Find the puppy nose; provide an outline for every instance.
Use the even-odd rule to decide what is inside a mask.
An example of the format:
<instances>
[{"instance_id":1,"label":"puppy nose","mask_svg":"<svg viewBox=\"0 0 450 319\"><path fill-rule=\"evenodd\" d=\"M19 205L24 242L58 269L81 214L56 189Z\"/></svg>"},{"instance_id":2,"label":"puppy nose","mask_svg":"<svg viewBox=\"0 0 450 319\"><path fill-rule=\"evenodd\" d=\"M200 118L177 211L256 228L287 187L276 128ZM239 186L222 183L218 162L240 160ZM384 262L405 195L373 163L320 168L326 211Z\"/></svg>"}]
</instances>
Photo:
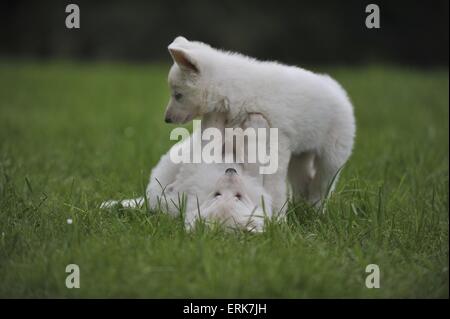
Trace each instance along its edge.
<instances>
[{"instance_id":1,"label":"puppy nose","mask_svg":"<svg viewBox=\"0 0 450 319\"><path fill-rule=\"evenodd\" d=\"M234 168L227 168L225 172L225 174L229 175L233 175L238 173L237 172Z\"/></svg>"},{"instance_id":2,"label":"puppy nose","mask_svg":"<svg viewBox=\"0 0 450 319\"><path fill-rule=\"evenodd\" d=\"M168 123L172 123L172 119L171 118L166 116L165 118L165 122Z\"/></svg>"}]
</instances>

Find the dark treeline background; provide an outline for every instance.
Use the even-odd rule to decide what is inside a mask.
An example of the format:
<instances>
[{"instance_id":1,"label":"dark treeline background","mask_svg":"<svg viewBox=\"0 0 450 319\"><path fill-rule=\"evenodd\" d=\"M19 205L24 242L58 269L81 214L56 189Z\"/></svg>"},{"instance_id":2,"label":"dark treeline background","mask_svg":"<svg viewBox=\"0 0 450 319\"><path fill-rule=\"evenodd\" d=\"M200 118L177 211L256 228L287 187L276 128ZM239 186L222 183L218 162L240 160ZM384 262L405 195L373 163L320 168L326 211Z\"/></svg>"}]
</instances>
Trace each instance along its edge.
<instances>
[{"instance_id":1,"label":"dark treeline background","mask_svg":"<svg viewBox=\"0 0 450 319\"><path fill-rule=\"evenodd\" d=\"M427 66L448 65L448 0L394 1L327 1L323 0L297 1L214 1L210 0L180 1L127 1L123 0L101 1L74 0L70 1L17 1L2 1L0 5L0 57L19 58L146 61L170 61L166 46L178 35L206 42L214 46L242 52L263 59L281 60L285 62L309 64L318 63L361 63L380 62ZM81 29L66 29L65 24L65 8L70 2L80 6ZM381 29L366 29L365 24L366 14L365 7L370 3L379 4L381 14Z\"/></svg>"}]
</instances>

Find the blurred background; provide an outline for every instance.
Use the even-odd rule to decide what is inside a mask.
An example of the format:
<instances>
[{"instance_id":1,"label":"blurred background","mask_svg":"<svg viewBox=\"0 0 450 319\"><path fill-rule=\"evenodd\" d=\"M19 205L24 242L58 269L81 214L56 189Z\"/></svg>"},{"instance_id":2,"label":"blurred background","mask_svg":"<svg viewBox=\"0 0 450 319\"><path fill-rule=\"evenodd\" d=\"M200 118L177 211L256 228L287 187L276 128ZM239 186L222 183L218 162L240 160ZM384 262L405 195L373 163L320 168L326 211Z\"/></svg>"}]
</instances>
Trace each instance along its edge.
<instances>
[{"instance_id":1,"label":"blurred background","mask_svg":"<svg viewBox=\"0 0 450 319\"><path fill-rule=\"evenodd\" d=\"M99 60L142 62L170 62L166 46L178 35L209 43L214 46L240 52L260 58L300 64L341 64L388 63L427 66L448 66L448 20L449 6L447 0L371 1L212 1L202 0L180 1L81 1L14 1L1 1L0 8L0 58L17 58ZM65 24L65 8L71 2L80 6L81 29L66 29ZM381 29L369 29L365 28L366 6L370 3L379 4L381 15Z\"/></svg>"}]
</instances>

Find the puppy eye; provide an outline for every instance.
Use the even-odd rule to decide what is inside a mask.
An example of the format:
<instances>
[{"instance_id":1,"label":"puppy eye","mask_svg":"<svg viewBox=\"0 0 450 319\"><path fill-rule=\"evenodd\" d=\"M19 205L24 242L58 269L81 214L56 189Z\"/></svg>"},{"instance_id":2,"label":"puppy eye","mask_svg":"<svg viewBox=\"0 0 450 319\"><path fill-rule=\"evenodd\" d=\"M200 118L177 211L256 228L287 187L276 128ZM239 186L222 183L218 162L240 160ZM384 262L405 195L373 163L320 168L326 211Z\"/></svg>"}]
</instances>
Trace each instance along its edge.
<instances>
[{"instance_id":1,"label":"puppy eye","mask_svg":"<svg viewBox=\"0 0 450 319\"><path fill-rule=\"evenodd\" d=\"M220 192L216 192L214 195L214 197L221 196L221 193Z\"/></svg>"},{"instance_id":2,"label":"puppy eye","mask_svg":"<svg viewBox=\"0 0 450 319\"><path fill-rule=\"evenodd\" d=\"M183 95L180 93L175 93L174 96L175 100L179 101L182 97Z\"/></svg>"},{"instance_id":3,"label":"puppy eye","mask_svg":"<svg viewBox=\"0 0 450 319\"><path fill-rule=\"evenodd\" d=\"M242 195L238 193L234 196L239 200L241 200L242 196Z\"/></svg>"}]
</instances>

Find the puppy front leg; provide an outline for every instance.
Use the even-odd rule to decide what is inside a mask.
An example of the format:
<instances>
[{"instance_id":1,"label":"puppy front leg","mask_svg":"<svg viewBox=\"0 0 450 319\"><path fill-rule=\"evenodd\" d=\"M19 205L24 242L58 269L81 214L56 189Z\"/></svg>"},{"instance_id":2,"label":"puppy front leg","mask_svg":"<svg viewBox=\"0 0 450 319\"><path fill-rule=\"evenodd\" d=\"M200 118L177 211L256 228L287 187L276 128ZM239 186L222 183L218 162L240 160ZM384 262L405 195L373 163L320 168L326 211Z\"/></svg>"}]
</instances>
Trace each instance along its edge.
<instances>
[{"instance_id":1,"label":"puppy front leg","mask_svg":"<svg viewBox=\"0 0 450 319\"><path fill-rule=\"evenodd\" d=\"M287 183L286 185L288 166L291 154L287 137L282 134L278 134L278 139L271 135L275 133L270 130L269 123L262 114L256 113L250 113L248 117L242 125L243 129L251 128L256 129L258 141L248 141L245 148L248 152L257 150L256 146L260 147L265 145L265 153L271 156L267 158L278 163L263 163L259 157L259 149L256 163L251 163L247 160L244 164L244 170L251 175L255 177L259 177L263 182L264 187L272 197L272 208L275 215L284 216L287 206ZM270 174L261 174L260 168L265 167L267 165L273 165L277 166L274 172ZM265 129L265 136L260 136L258 129ZM264 137L266 140L259 140ZM271 145L271 142L277 144ZM258 145L253 145L255 143Z\"/></svg>"},{"instance_id":2,"label":"puppy front leg","mask_svg":"<svg viewBox=\"0 0 450 319\"><path fill-rule=\"evenodd\" d=\"M268 137L269 137L269 124L262 114L258 113L250 113L247 118L242 124L242 129L245 131L250 128L254 130L255 134L255 139L247 138L241 150L241 154L247 154L246 158L243 165L245 172L249 175L254 177L263 182L263 176L260 172L261 163L258 158L258 152L259 138L261 138L258 134L258 129L262 128L266 130L266 140L261 142L266 144L266 152L269 151L270 145ZM250 155L254 157L255 161L250 161ZM250 152L255 153L251 155Z\"/></svg>"},{"instance_id":3,"label":"puppy front leg","mask_svg":"<svg viewBox=\"0 0 450 319\"><path fill-rule=\"evenodd\" d=\"M163 207L168 206L167 201L167 195L166 188L176 180L176 177L180 170L182 164L177 164L172 161L170 157L170 151L162 156L160 160L156 166L152 169L148 185L146 191L146 195L148 204L150 209L154 210L158 210L164 208L160 206L164 203ZM176 144L171 148L177 147L181 147Z\"/></svg>"},{"instance_id":4,"label":"puppy front leg","mask_svg":"<svg viewBox=\"0 0 450 319\"><path fill-rule=\"evenodd\" d=\"M275 157L278 161L278 166L276 171L272 174L265 174L263 180L264 178L264 186L269 193L272 197L272 205L274 214L284 218L287 208L288 203L287 184L287 177L289 161L291 156L291 152L289 146L287 138L280 134L278 142L278 151Z\"/></svg>"},{"instance_id":5,"label":"puppy front leg","mask_svg":"<svg viewBox=\"0 0 450 319\"><path fill-rule=\"evenodd\" d=\"M186 212L184 221L186 230L189 231L195 230L194 229L198 221L204 221L206 217L205 213L206 215L207 207L211 204L205 203L199 205L194 209Z\"/></svg>"},{"instance_id":6,"label":"puppy front leg","mask_svg":"<svg viewBox=\"0 0 450 319\"><path fill-rule=\"evenodd\" d=\"M209 128L215 128L219 130L221 133L223 137L224 135L226 117L225 113L215 112L213 113L209 113L204 115L202 121L202 135L204 131L205 130Z\"/></svg>"}]
</instances>

